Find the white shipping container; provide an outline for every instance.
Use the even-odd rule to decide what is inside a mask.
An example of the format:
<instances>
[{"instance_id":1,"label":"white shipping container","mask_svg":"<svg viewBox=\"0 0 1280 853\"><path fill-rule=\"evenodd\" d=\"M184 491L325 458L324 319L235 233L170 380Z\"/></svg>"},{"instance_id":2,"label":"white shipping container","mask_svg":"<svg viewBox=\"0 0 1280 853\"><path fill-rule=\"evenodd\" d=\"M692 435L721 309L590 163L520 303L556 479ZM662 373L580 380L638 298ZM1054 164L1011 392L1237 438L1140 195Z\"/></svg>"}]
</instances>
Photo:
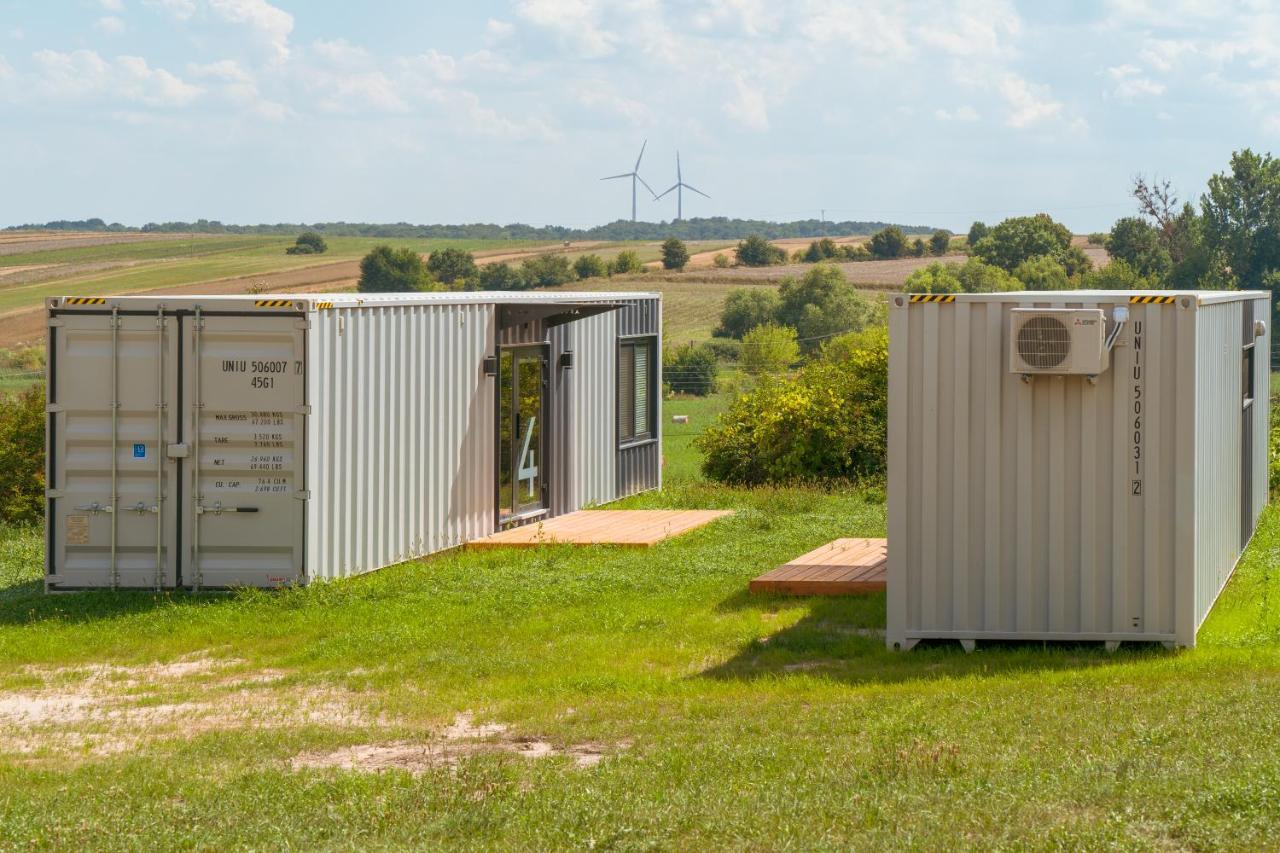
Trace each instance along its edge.
<instances>
[{"instance_id":1,"label":"white shipping container","mask_svg":"<svg viewBox=\"0 0 1280 853\"><path fill-rule=\"evenodd\" d=\"M61 297L49 300L47 588L271 586L352 575L463 544L505 526L526 523L660 485L660 296L646 293L449 293L445 294L149 297ZM618 385L617 359L638 347L648 355L648 371L625 389ZM619 429L617 413L623 404L653 412L648 421Z\"/></svg>"},{"instance_id":2,"label":"white shipping container","mask_svg":"<svg viewBox=\"0 0 1280 853\"><path fill-rule=\"evenodd\" d=\"M957 639L967 647L986 639L1142 641L1189 646L1236 564L1267 500L1270 302L1266 292L1075 292L893 296L890 306L888 646L908 649L922 639Z\"/></svg>"}]
</instances>

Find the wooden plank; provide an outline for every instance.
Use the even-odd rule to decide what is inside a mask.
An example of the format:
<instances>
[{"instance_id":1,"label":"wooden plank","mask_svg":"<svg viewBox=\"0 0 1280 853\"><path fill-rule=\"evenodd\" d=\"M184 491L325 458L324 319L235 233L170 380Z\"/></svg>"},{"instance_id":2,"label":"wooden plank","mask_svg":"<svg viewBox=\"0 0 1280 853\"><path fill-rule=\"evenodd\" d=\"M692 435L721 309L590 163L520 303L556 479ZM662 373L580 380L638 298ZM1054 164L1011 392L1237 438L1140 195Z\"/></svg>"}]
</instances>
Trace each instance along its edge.
<instances>
[{"instance_id":1,"label":"wooden plank","mask_svg":"<svg viewBox=\"0 0 1280 853\"><path fill-rule=\"evenodd\" d=\"M802 555L783 565L752 580L748 585L751 592L798 595L844 595L883 591L886 587L888 561L886 539L840 539Z\"/></svg>"},{"instance_id":2,"label":"wooden plank","mask_svg":"<svg viewBox=\"0 0 1280 853\"><path fill-rule=\"evenodd\" d=\"M467 544L472 549L503 547L535 547L542 544L606 544L637 547L647 547L706 525L733 512L720 510L584 510L501 531Z\"/></svg>"}]
</instances>

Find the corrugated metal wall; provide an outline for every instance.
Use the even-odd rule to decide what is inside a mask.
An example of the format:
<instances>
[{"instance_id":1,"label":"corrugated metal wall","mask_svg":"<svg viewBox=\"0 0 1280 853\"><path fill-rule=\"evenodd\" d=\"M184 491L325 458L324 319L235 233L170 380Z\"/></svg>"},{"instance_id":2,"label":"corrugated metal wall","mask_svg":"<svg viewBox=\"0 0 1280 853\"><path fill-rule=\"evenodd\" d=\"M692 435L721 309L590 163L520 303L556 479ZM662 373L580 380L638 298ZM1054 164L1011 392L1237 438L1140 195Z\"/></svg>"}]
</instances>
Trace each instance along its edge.
<instances>
[{"instance_id":1,"label":"corrugated metal wall","mask_svg":"<svg viewBox=\"0 0 1280 853\"><path fill-rule=\"evenodd\" d=\"M1221 399L1201 399L1198 406L1223 406L1240 414L1239 306L1222 312L1221 326L1234 334L1236 354L1196 363L1196 315L1212 316L1225 305L1197 306L1194 294L1169 305L1131 305L1131 322L1113 353L1112 365L1093 386L1083 377L1038 377L1027 384L1007 369L1008 311L1014 307L1101 307L1108 313L1128 297L1059 301L1046 294L1044 301L963 299L947 304L892 304L890 315L889 536L890 540L889 641L902 643L920 637L1083 639L1148 639L1193 644L1198 608L1195 582L1196 564L1229 573L1238 544L1239 516L1208 503L1239 503L1240 454L1225 435L1198 442L1197 387L1212 386ZM1202 555L1198 548L1220 533L1224 540ZM1215 428L1230 430L1229 414Z\"/></svg>"},{"instance_id":2,"label":"corrugated metal wall","mask_svg":"<svg viewBox=\"0 0 1280 853\"><path fill-rule=\"evenodd\" d=\"M573 424L572 460L572 509L609 502L617 498L616 486L617 448L616 425L617 366L616 311L576 321L571 324L574 354L573 378L571 382L569 419Z\"/></svg>"},{"instance_id":3,"label":"corrugated metal wall","mask_svg":"<svg viewBox=\"0 0 1280 853\"><path fill-rule=\"evenodd\" d=\"M1271 328L1271 301L1267 299L1254 300L1253 318L1265 322L1265 334L1256 338L1255 379L1256 397L1254 409L1254 466L1253 521L1255 525L1269 498L1269 477L1268 448L1271 398L1270 387L1271 376L1270 371L1271 345L1270 341L1275 331Z\"/></svg>"},{"instance_id":4,"label":"corrugated metal wall","mask_svg":"<svg viewBox=\"0 0 1280 853\"><path fill-rule=\"evenodd\" d=\"M323 311L313 315L309 341L308 391L313 414L307 451L310 493L308 524L309 578L343 577L443 549L492 533L494 526L494 380L483 373L483 358L493 352L496 322L494 305L419 305Z\"/></svg>"}]
</instances>

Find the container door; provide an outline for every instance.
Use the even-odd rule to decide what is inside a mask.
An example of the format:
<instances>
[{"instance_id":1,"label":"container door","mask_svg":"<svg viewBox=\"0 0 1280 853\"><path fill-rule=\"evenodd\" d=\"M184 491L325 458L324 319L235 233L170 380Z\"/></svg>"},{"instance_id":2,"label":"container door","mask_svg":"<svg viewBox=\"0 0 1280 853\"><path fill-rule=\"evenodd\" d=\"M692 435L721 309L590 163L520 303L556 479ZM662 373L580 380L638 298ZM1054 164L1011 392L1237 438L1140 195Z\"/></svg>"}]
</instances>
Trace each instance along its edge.
<instances>
[{"instance_id":1,"label":"container door","mask_svg":"<svg viewBox=\"0 0 1280 853\"><path fill-rule=\"evenodd\" d=\"M303 477L305 414L304 321L297 316L202 316L188 323L184 391L189 399L188 416L191 458L186 477L189 511L184 516L184 583L193 587L276 586L303 581L304 488Z\"/></svg>"},{"instance_id":2,"label":"container door","mask_svg":"<svg viewBox=\"0 0 1280 853\"><path fill-rule=\"evenodd\" d=\"M177 464L166 452L177 440L177 318L156 316L64 315L54 322L51 353L50 448L52 468L49 539L51 588L102 587L160 588L176 584Z\"/></svg>"},{"instance_id":3,"label":"container door","mask_svg":"<svg viewBox=\"0 0 1280 853\"><path fill-rule=\"evenodd\" d=\"M499 418L498 483L500 524L532 518L544 514L547 506L546 471L544 447L544 403L547 380L547 359L544 347L502 349L499 358Z\"/></svg>"}]
</instances>

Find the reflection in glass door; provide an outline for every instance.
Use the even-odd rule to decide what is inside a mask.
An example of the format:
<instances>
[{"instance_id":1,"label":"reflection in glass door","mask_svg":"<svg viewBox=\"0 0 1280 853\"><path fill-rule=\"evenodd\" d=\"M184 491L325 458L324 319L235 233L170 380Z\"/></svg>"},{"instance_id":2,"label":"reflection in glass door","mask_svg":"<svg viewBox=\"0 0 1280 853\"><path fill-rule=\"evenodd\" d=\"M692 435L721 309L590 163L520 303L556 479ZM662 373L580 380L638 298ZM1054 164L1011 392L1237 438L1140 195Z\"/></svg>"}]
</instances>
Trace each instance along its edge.
<instances>
[{"instance_id":1,"label":"reflection in glass door","mask_svg":"<svg viewBox=\"0 0 1280 853\"><path fill-rule=\"evenodd\" d=\"M499 420L498 485L500 522L535 513L545 508L544 495L545 469L543 448L543 399L546 358L542 347L503 349L499 357Z\"/></svg>"}]
</instances>

